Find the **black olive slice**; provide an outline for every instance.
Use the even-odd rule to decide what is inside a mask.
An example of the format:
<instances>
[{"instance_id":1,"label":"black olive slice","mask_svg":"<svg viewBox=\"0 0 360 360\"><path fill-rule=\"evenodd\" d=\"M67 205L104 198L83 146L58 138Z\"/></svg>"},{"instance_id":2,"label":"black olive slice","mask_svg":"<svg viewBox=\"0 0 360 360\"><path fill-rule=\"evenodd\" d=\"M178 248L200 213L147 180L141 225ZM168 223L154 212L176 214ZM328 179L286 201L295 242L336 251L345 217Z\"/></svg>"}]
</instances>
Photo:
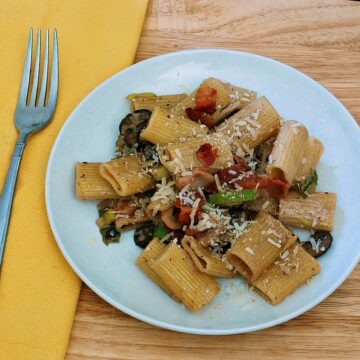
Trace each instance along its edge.
<instances>
[{"instance_id":1,"label":"black olive slice","mask_svg":"<svg viewBox=\"0 0 360 360\"><path fill-rule=\"evenodd\" d=\"M142 130L146 127L149 121L151 114L150 110L138 110L125 116L125 117L121 122L119 126L120 135L120 139L117 141L121 143L124 142L130 147L140 142L140 134Z\"/></svg>"},{"instance_id":2,"label":"black olive slice","mask_svg":"<svg viewBox=\"0 0 360 360\"><path fill-rule=\"evenodd\" d=\"M333 238L330 232L322 231L318 231L313 234L308 240L302 243L302 247L311 255L316 258L324 254L331 246L333 239Z\"/></svg>"},{"instance_id":3,"label":"black olive slice","mask_svg":"<svg viewBox=\"0 0 360 360\"><path fill-rule=\"evenodd\" d=\"M140 247L144 249L146 248L153 238L154 225L153 223L149 223L135 230L134 239L135 244Z\"/></svg>"}]
</instances>

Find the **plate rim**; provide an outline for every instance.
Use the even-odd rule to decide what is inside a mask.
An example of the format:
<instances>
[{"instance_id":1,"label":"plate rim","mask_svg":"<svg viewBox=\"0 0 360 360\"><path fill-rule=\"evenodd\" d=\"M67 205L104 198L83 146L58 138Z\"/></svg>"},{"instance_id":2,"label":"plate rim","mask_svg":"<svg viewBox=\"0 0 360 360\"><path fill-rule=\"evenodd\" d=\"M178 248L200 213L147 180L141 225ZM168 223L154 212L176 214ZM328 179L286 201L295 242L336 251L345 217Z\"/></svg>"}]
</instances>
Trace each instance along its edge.
<instances>
[{"instance_id":1,"label":"plate rim","mask_svg":"<svg viewBox=\"0 0 360 360\"><path fill-rule=\"evenodd\" d=\"M45 186L45 201L48 220L55 240L64 257L73 270L85 284L101 298L119 310L137 319L158 327L174 331L185 333L201 335L228 335L253 332L275 326L288 321L306 312L316 306L334 292L349 276L360 261L360 253L358 253L339 279L328 290L306 305L289 314L255 325L230 329L205 329L171 324L163 321L154 319L117 302L97 287L78 266L64 246L58 233L55 224L50 208L50 201L49 186L52 165L58 145L68 124L76 113L92 95L116 77L133 69L141 66L145 63L156 61L160 59L175 56L187 55L195 53L234 53L256 58L285 67L304 77L319 89L329 95L335 103L342 108L352 120L351 123L354 131L357 131L360 135L360 129L354 117L346 107L326 88L308 75L289 65L271 58L253 53L235 50L210 48L203 48L199 49L195 49L175 51L166 53L146 59L131 65L124 69L112 75L100 83L85 96L76 106L67 117L60 129L53 144L46 169Z\"/></svg>"}]
</instances>

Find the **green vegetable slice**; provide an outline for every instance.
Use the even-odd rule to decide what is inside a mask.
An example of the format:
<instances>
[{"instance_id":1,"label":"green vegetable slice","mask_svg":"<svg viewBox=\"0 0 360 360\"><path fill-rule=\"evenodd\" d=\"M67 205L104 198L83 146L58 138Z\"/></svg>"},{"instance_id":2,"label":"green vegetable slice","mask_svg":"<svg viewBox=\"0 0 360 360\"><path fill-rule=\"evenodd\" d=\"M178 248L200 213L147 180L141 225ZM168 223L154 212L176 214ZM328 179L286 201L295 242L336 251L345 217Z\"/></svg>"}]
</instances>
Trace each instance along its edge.
<instances>
[{"instance_id":1,"label":"green vegetable slice","mask_svg":"<svg viewBox=\"0 0 360 360\"><path fill-rule=\"evenodd\" d=\"M156 237L160 239L164 237L168 234L168 231L163 227L159 225L156 225L153 232L153 237Z\"/></svg>"},{"instance_id":2,"label":"green vegetable slice","mask_svg":"<svg viewBox=\"0 0 360 360\"><path fill-rule=\"evenodd\" d=\"M110 209L108 210L104 213L103 214L102 216L106 224L109 225L115 221L115 213L111 210Z\"/></svg>"},{"instance_id":3,"label":"green vegetable slice","mask_svg":"<svg viewBox=\"0 0 360 360\"><path fill-rule=\"evenodd\" d=\"M209 202L216 205L225 205L230 206L239 205L245 202L252 201L256 199L257 195L256 196L256 191L252 190L245 189L240 191L234 190L226 191L228 192L210 194L209 198Z\"/></svg>"},{"instance_id":4,"label":"green vegetable slice","mask_svg":"<svg viewBox=\"0 0 360 360\"><path fill-rule=\"evenodd\" d=\"M311 194L310 193L314 192L316 187L318 183L318 176L316 170L313 170L304 182L298 184L298 187L300 192L305 198L309 196Z\"/></svg>"}]
</instances>

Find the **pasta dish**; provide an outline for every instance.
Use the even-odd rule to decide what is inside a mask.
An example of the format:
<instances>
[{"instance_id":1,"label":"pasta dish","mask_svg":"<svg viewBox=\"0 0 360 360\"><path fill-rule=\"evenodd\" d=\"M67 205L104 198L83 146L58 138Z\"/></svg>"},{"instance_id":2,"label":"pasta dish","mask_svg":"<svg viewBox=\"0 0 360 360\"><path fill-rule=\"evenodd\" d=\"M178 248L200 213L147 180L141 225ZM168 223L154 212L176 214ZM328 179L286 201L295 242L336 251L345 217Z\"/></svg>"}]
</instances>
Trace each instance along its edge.
<instances>
[{"instance_id":1,"label":"pasta dish","mask_svg":"<svg viewBox=\"0 0 360 360\"><path fill-rule=\"evenodd\" d=\"M128 96L131 112L121 120L114 159L107 162L80 162L76 164L76 196L82 200L97 200L98 216L97 223L105 245L118 242L123 232L135 229L134 242L144 250L135 261L138 268L176 301L183 304L191 311L198 311L210 303L221 289L216 278L241 277L268 302L275 306L321 271L317 259L331 247L337 194L317 191L318 176L316 170L324 148L320 140L310 135L303 124L294 120L284 120L265 96L258 97L255 91L241 88L214 78L205 79L191 94L157 95L153 93L135 93ZM310 233L309 238L301 242L293 232L293 228L307 229Z\"/></svg>"}]
</instances>

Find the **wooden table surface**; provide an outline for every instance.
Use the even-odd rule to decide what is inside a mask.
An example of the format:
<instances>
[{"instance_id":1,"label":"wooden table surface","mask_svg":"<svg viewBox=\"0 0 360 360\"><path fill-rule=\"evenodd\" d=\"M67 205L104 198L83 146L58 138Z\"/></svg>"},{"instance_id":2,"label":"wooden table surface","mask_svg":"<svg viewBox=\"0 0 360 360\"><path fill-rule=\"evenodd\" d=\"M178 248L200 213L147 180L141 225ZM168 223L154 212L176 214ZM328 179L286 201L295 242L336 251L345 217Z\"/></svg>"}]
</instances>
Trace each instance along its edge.
<instances>
[{"instance_id":1,"label":"wooden table surface","mask_svg":"<svg viewBox=\"0 0 360 360\"><path fill-rule=\"evenodd\" d=\"M312 0L297 1L293 0L154 0L150 3L137 54L136 62L159 54L182 49L211 47L242 50L264 55L291 65L313 78L332 92L349 110L360 124L360 2L331 0L318 1ZM359 265L341 287L327 299L313 309L295 319L276 327L248 334L212 337L177 333L157 328L132 318L109 305L92 292L87 286L83 286L68 348L66 360L145 359L263 359L360 359L360 268Z\"/></svg>"}]
</instances>

